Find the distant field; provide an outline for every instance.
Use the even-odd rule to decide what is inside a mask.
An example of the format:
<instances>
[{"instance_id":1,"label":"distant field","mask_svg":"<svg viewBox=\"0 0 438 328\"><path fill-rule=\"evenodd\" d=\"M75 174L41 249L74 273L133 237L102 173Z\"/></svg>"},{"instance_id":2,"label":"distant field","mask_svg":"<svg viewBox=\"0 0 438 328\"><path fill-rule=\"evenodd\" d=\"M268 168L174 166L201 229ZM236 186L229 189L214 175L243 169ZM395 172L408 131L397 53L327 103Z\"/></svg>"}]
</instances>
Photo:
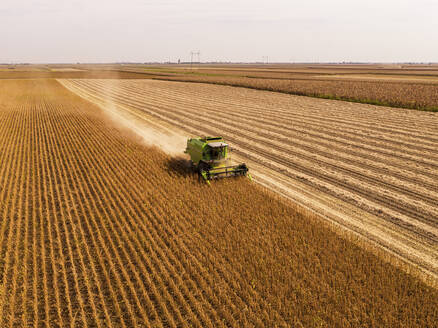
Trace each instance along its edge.
<instances>
[{"instance_id":1,"label":"distant field","mask_svg":"<svg viewBox=\"0 0 438 328\"><path fill-rule=\"evenodd\" d=\"M302 79L275 79L238 77L204 76L187 76L156 77L156 79L190 82L196 82L225 85L250 88L306 96L329 99L341 100L378 105L422 110L431 111L438 111L438 84L431 83L395 82L364 81L324 80Z\"/></svg>"},{"instance_id":2,"label":"distant field","mask_svg":"<svg viewBox=\"0 0 438 328\"><path fill-rule=\"evenodd\" d=\"M218 84L251 88L322 98L342 100L379 105L431 111L438 111L438 65L410 66L406 65L285 65L196 65L191 69L188 65L148 66L143 65L131 66L113 66L126 71L158 74L157 79Z\"/></svg>"},{"instance_id":3,"label":"distant field","mask_svg":"<svg viewBox=\"0 0 438 328\"><path fill-rule=\"evenodd\" d=\"M72 72L83 71L85 70L74 68L52 68L49 70L56 72Z\"/></svg>"},{"instance_id":4,"label":"distant field","mask_svg":"<svg viewBox=\"0 0 438 328\"><path fill-rule=\"evenodd\" d=\"M19 72L34 72L43 71L47 71L50 69L45 65L17 65L9 64L11 65L0 64L0 72L8 72L13 73L18 71Z\"/></svg>"},{"instance_id":5,"label":"distant field","mask_svg":"<svg viewBox=\"0 0 438 328\"><path fill-rule=\"evenodd\" d=\"M336 233L317 217L245 179L219 181L211 187L199 182L188 170L184 160L146 146L116 126L100 108L70 92L55 80L0 80L0 327L7 327L286 327L436 327L438 320L438 291L382 260Z\"/></svg>"},{"instance_id":6,"label":"distant field","mask_svg":"<svg viewBox=\"0 0 438 328\"><path fill-rule=\"evenodd\" d=\"M66 64L64 65L0 65L0 79L27 78L54 78L65 79L69 78L138 79L145 78L226 85L272 91L297 95L364 103L385 106L431 111L438 111L438 65L371 64L365 65L287 64L273 64L269 65L257 64L199 65L195 63L192 67L186 64L176 65L148 65L84 64L78 65Z\"/></svg>"},{"instance_id":7,"label":"distant field","mask_svg":"<svg viewBox=\"0 0 438 328\"><path fill-rule=\"evenodd\" d=\"M32 70L28 71L24 70L0 70L0 80L5 79L46 79L69 78L78 78L85 79L89 78L114 79L142 79L150 77L155 77L155 74L140 73L132 72L121 72L114 70L79 70L75 71L69 70L65 71L65 70L58 71L48 70Z\"/></svg>"}]
</instances>

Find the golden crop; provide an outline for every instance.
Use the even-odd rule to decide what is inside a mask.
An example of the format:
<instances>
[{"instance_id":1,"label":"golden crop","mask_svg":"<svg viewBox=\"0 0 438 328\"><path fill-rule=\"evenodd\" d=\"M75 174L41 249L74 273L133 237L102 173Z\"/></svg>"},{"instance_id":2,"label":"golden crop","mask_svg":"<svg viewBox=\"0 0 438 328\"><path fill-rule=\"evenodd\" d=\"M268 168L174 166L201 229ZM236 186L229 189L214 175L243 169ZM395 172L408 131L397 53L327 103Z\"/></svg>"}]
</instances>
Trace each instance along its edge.
<instances>
[{"instance_id":1,"label":"golden crop","mask_svg":"<svg viewBox=\"0 0 438 328\"><path fill-rule=\"evenodd\" d=\"M106 120L100 109L71 93L54 80L11 80L0 83L0 327L241 327L245 326L348 327L436 327L438 320L438 292L338 235L317 218L244 179L220 181L209 187L188 172L182 159L173 158L156 149L144 146L126 135Z\"/></svg>"}]
</instances>

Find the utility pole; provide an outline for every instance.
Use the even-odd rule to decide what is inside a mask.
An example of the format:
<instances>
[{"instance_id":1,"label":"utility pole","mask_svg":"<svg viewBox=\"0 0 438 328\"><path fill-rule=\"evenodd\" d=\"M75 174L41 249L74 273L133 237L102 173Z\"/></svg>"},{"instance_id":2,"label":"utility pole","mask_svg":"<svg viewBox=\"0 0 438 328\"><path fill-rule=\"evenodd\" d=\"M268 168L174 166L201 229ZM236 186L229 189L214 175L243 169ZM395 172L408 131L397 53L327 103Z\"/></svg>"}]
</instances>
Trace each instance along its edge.
<instances>
[{"instance_id":1,"label":"utility pole","mask_svg":"<svg viewBox=\"0 0 438 328\"><path fill-rule=\"evenodd\" d=\"M198 56L198 64L200 61L200 51L198 50L197 52L193 51L192 50L190 54L191 56L191 63L190 68L192 71L193 61L193 57L194 55Z\"/></svg>"}]
</instances>

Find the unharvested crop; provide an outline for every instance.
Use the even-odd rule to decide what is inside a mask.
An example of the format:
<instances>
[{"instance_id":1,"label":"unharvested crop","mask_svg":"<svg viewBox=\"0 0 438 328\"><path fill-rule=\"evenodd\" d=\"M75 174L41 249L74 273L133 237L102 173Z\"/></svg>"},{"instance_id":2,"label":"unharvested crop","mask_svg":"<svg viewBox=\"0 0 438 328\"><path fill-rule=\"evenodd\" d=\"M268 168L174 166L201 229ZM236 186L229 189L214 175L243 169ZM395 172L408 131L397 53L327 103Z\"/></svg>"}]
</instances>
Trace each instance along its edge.
<instances>
[{"instance_id":1,"label":"unharvested crop","mask_svg":"<svg viewBox=\"0 0 438 328\"><path fill-rule=\"evenodd\" d=\"M16 80L0 82L0 299L0 327L224 327L228 326L367 327L434 327L438 321L438 292L337 235L317 218L244 179L221 181L208 188L187 171L184 161L138 143L107 121L99 108L71 93L55 81Z\"/></svg>"}]
</instances>

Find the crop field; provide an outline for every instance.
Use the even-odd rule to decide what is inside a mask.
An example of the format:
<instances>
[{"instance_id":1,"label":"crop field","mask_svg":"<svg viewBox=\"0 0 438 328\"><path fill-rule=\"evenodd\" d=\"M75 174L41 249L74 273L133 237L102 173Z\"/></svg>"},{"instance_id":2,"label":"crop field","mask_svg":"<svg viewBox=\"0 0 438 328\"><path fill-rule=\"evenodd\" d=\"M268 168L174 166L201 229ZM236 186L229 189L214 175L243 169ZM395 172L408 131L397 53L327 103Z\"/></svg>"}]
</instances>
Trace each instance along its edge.
<instances>
[{"instance_id":1,"label":"crop field","mask_svg":"<svg viewBox=\"0 0 438 328\"><path fill-rule=\"evenodd\" d=\"M76 78L85 79L89 78L96 79L96 78L103 79L107 78L110 79L144 79L150 76L152 77L156 75L148 75L147 73L125 72L119 72L115 70L68 70L44 70L42 69L38 70L36 69L28 71L18 69L16 70L0 70L0 79L35 79Z\"/></svg>"},{"instance_id":2,"label":"crop field","mask_svg":"<svg viewBox=\"0 0 438 328\"><path fill-rule=\"evenodd\" d=\"M400 108L404 108L438 112L438 65L403 65L387 64L348 65L336 64L329 65L317 64L274 64L270 65L256 64L235 64L223 65L217 64L171 65L110 64L46 65L0 65L0 79L50 78L63 79L73 78L80 79L152 79L204 83L234 86L328 99L332 99Z\"/></svg>"},{"instance_id":3,"label":"crop field","mask_svg":"<svg viewBox=\"0 0 438 328\"><path fill-rule=\"evenodd\" d=\"M243 77L276 80L298 80L302 79L315 80L330 80L335 81L342 77L352 81L359 79L367 80L372 79L376 81L385 81L410 82L415 81L425 83L429 82L437 84L438 78L438 66L419 69L412 69L408 68L400 69L383 69L369 65L359 68L346 67L342 65L334 65L327 67L321 66L311 67L290 65L284 66L276 64L277 65L239 66L230 66L219 67L211 65L196 65L196 67L172 65L153 66L145 65L107 66L106 69L116 69L137 72L148 72L158 74L168 74L176 76L184 76L234 77Z\"/></svg>"},{"instance_id":4,"label":"crop field","mask_svg":"<svg viewBox=\"0 0 438 328\"><path fill-rule=\"evenodd\" d=\"M333 65L275 64L273 65L197 65L193 67L181 65L164 65L160 66L140 65L114 66L111 68L125 71L149 74L156 74L155 79L205 83L236 86L321 98L342 100L379 105L433 111L438 111L438 65Z\"/></svg>"},{"instance_id":5,"label":"crop field","mask_svg":"<svg viewBox=\"0 0 438 328\"><path fill-rule=\"evenodd\" d=\"M291 77L262 77L252 74L245 76L227 76L204 73L197 73L162 77L155 77L156 79L216 84L245 87L254 89L274 91L284 93L330 99L343 100L370 104L433 111L438 111L438 77L429 78L393 77L382 78L374 75L366 76L362 75L320 76L315 77L295 75Z\"/></svg>"},{"instance_id":6,"label":"crop field","mask_svg":"<svg viewBox=\"0 0 438 328\"><path fill-rule=\"evenodd\" d=\"M150 147L111 120L101 108L71 92L55 80L0 80L0 327L247 327L436 327L438 320L438 291L357 245L355 241L341 235L311 212L245 179L223 180L209 187L189 172L184 159L168 155L156 148ZM176 119L181 106L196 105L181 94L180 84L154 81L134 83L118 81L112 88L114 102L129 102L121 96L127 92L133 111L141 101L141 111L164 108ZM70 88L96 102L102 95L102 80L61 81ZM224 101L235 102L227 88L203 85L196 93L204 108L205 120L209 117L209 102L202 94L208 87L212 98L219 105L218 96ZM224 132L240 150L238 155L244 157L248 136L242 136L240 143L229 126ZM236 120L243 115L248 101L273 101L262 92L257 99L242 97ZM254 154L264 163L261 141L254 138ZM397 134L399 142L409 143L410 128L406 127ZM411 164L409 170L425 165L433 162L432 150L430 156ZM219 106L217 123L224 122L227 113ZM426 134L434 126L420 120L422 133ZM414 149L403 154L408 162L417 155ZM425 215L435 208L430 204L418 213ZM385 128L376 126L381 134L379 142L385 141ZM417 177L427 182L430 177L424 174ZM338 153L342 144L336 144L332 150ZM297 150L289 144L290 157ZM361 136L351 136L351 142L357 142ZM193 115L187 106L187 120ZM421 209L427 199L418 201ZM154 95L159 92L161 106ZM249 134L254 128L244 125ZM273 153L283 156L277 147ZM187 121L187 128L197 128ZM427 143L434 143L432 134ZM378 156L386 158L383 150Z\"/></svg>"},{"instance_id":7,"label":"crop field","mask_svg":"<svg viewBox=\"0 0 438 328\"><path fill-rule=\"evenodd\" d=\"M116 81L100 80L69 80L62 83L85 98L100 104L110 99L112 104L127 106L124 110L133 112L138 117L153 117L162 122L180 128L182 135L222 135L236 147L236 158L249 164L259 181L327 217L332 221L374 241L378 245L398 256L418 265L431 276L438 276L438 152L438 116L433 113L396 109L294 96L238 88L201 84L192 84L145 80Z\"/></svg>"}]
</instances>

